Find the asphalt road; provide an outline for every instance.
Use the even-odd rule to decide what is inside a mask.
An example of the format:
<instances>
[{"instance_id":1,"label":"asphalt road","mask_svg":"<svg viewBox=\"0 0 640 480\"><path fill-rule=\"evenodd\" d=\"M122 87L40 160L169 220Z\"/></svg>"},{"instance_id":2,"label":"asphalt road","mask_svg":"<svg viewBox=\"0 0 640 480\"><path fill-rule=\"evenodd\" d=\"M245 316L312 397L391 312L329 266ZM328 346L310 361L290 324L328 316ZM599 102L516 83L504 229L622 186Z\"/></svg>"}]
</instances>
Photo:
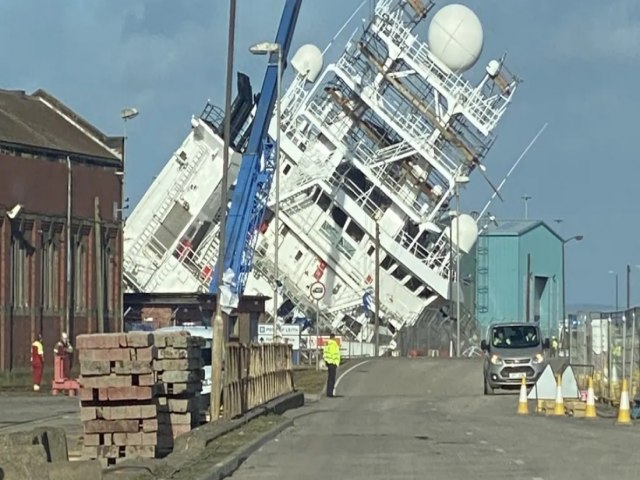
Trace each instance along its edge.
<instances>
[{"instance_id":1,"label":"asphalt road","mask_svg":"<svg viewBox=\"0 0 640 480\"><path fill-rule=\"evenodd\" d=\"M477 360L401 359L380 359L361 365L342 378L337 391L341 398L326 399L289 413L296 417L295 425L252 455L231 478L238 480L328 479L485 479L576 480L607 478L619 480L637 479L640 471L640 425L629 427L615 426L610 418L593 420L516 415L518 396L512 393L484 396L482 392L481 365Z\"/></svg>"}]
</instances>

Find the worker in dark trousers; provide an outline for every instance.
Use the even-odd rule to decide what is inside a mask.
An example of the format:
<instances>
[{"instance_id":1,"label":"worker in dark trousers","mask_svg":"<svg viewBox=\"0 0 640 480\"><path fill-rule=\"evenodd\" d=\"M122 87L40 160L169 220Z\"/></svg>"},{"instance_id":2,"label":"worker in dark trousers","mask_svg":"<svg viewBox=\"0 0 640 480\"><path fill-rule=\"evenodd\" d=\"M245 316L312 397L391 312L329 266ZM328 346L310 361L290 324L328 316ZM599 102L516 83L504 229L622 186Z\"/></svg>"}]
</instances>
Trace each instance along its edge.
<instances>
[{"instance_id":1,"label":"worker in dark trousers","mask_svg":"<svg viewBox=\"0 0 640 480\"><path fill-rule=\"evenodd\" d=\"M339 345L335 339L335 336L332 332L329 339L323 348L323 357L328 369L326 392L326 397L334 397L334 388L335 386L337 369L340 364L341 358Z\"/></svg>"}]
</instances>

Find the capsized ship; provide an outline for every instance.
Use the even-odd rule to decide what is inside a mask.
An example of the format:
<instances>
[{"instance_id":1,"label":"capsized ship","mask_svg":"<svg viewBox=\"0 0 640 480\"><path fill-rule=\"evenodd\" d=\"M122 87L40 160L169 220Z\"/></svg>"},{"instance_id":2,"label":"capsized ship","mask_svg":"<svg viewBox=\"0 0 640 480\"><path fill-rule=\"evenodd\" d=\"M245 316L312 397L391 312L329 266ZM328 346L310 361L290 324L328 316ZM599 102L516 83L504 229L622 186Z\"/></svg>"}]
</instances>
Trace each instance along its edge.
<instances>
[{"instance_id":1,"label":"capsized ship","mask_svg":"<svg viewBox=\"0 0 640 480\"><path fill-rule=\"evenodd\" d=\"M299 48L289 63L296 74L281 98L281 118L273 117L268 134L273 138L280 127L279 233L274 232L275 188L271 189L268 209L257 240L253 270L247 282L245 293L271 296L278 287L277 317L280 324L306 320L306 327L318 319L321 328L332 329L349 339L370 342L374 334L371 303L375 272L376 229L379 229L381 339L393 349L395 335L403 328L437 313L458 290L455 265L457 255L470 252L478 235L477 219L454 210L458 182L480 169L495 139L494 132L516 92L518 80L499 58L477 66L484 44L482 24L470 9L460 4L447 5L433 14L434 3L417 0L379 0L369 21L351 37L336 60L325 66L322 50L310 43ZM200 116L191 118L191 130L126 221L124 274L127 290L153 292L208 291L217 258L219 225L223 146L223 111L208 102ZM238 73L237 95L231 110L232 133L229 178L235 180L251 126L256 100L248 77ZM483 68L480 82L473 84L462 75L473 68ZM317 303L309 289L320 281L326 293ZM274 278L274 255L278 249L278 279Z\"/></svg>"}]
</instances>

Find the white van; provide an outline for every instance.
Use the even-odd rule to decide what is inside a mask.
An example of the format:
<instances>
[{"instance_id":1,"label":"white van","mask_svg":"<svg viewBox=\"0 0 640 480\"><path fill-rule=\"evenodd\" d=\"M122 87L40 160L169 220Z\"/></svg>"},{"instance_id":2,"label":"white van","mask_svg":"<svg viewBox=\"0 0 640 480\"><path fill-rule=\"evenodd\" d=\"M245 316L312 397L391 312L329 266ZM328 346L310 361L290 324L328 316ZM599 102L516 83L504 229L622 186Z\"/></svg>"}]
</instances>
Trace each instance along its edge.
<instances>
[{"instance_id":1,"label":"white van","mask_svg":"<svg viewBox=\"0 0 640 480\"><path fill-rule=\"evenodd\" d=\"M205 378L203 382L201 395L210 395L211 391L211 374L212 352L212 329L206 326L183 325L179 326L164 327L154 331L156 332L175 332L184 331L188 332L191 336L205 338L205 346L201 349L204 366L204 370Z\"/></svg>"}]
</instances>

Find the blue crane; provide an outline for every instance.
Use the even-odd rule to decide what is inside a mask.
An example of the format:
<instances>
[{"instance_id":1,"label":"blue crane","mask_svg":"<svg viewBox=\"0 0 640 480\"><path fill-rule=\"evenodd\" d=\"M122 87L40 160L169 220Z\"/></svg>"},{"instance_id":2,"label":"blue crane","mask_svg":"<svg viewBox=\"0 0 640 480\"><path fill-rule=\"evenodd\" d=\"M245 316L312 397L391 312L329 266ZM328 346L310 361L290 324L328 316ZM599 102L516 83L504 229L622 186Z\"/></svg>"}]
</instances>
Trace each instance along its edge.
<instances>
[{"instance_id":1,"label":"blue crane","mask_svg":"<svg viewBox=\"0 0 640 480\"><path fill-rule=\"evenodd\" d=\"M264 217L275 168L275 143L268 135L268 130L277 97L278 71L283 71L290 46L302 0L286 0L275 41L279 45L282 68L278 69L278 52L272 53L264 78L246 149L243 155L227 216L227 224L225 237L223 271L230 269L234 274L234 280L230 290L239 296L243 293L248 276L252 269L254 251L258 236L258 229ZM217 269L217 265L209 289L212 294L219 291Z\"/></svg>"}]
</instances>

